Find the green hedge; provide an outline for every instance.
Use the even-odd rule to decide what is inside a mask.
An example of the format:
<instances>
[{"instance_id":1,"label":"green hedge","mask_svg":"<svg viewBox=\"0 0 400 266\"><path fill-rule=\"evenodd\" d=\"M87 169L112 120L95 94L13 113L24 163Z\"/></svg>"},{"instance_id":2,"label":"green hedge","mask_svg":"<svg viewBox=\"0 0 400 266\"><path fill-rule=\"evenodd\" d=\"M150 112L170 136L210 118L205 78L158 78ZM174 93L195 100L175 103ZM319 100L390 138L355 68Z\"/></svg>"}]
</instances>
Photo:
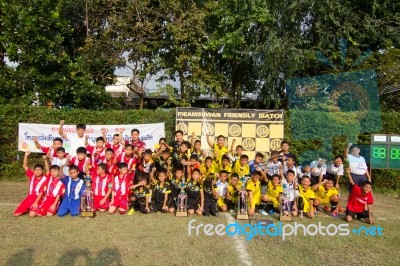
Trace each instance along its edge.
<instances>
[{"instance_id":1,"label":"green hedge","mask_svg":"<svg viewBox=\"0 0 400 266\"><path fill-rule=\"evenodd\" d=\"M0 180L24 180L23 171L21 165L21 161L17 160L18 153L21 159L23 154L17 152L17 148L18 122L29 123L58 124L61 119L65 120L69 124L83 123L90 124L133 124L165 122L167 139L172 139L175 122L175 110L133 110L119 111L115 110L97 111L79 109L71 110L59 110L39 107L5 105L0 107L0 143L1 147L0 158ZM305 153L309 150L317 150L324 146L323 140L300 140L294 139L291 133L290 112L285 112L285 138L291 145L291 151L296 155L301 155ZM375 187L390 189L400 189L400 179L399 171L391 170L373 170L373 179ZM375 133L400 134L400 114L395 112L389 112L387 113L382 113L382 123L383 129ZM332 140L333 146L332 155L342 154L347 141L345 137L337 137ZM358 143L368 145L370 142L370 134L360 134L358 137ZM35 159L39 159L38 154Z\"/></svg>"}]
</instances>

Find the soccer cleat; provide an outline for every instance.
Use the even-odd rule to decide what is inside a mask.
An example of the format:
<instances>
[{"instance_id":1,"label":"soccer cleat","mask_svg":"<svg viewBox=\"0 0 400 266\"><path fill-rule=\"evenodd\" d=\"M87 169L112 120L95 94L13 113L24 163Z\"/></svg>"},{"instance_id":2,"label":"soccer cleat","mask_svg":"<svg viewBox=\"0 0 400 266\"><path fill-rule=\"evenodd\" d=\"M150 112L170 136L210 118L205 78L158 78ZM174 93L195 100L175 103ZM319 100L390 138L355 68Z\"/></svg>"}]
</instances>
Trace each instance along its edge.
<instances>
[{"instance_id":1,"label":"soccer cleat","mask_svg":"<svg viewBox=\"0 0 400 266\"><path fill-rule=\"evenodd\" d=\"M128 215L130 216L134 214L135 212L134 208L130 208L127 214Z\"/></svg>"},{"instance_id":2,"label":"soccer cleat","mask_svg":"<svg viewBox=\"0 0 400 266\"><path fill-rule=\"evenodd\" d=\"M303 217L303 211L300 211L298 215L298 217L302 219Z\"/></svg>"},{"instance_id":3,"label":"soccer cleat","mask_svg":"<svg viewBox=\"0 0 400 266\"><path fill-rule=\"evenodd\" d=\"M259 212L259 213L263 215L268 216L268 214L264 209L260 209Z\"/></svg>"},{"instance_id":4,"label":"soccer cleat","mask_svg":"<svg viewBox=\"0 0 400 266\"><path fill-rule=\"evenodd\" d=\"M331 216L335 218L339 217L338 216L338 214L336 210L332 212L331 211Z\"/></svg>"},{"instance_id":5,"label":"soccer cleat","mask_svg":"<svg viewBox=\"0 0 400 266\"><path fill-rule=\"evenodd\" d=\"M273 215L275 212L272 208L269 212L269 215Z\"/></svg>"}]
</instances>

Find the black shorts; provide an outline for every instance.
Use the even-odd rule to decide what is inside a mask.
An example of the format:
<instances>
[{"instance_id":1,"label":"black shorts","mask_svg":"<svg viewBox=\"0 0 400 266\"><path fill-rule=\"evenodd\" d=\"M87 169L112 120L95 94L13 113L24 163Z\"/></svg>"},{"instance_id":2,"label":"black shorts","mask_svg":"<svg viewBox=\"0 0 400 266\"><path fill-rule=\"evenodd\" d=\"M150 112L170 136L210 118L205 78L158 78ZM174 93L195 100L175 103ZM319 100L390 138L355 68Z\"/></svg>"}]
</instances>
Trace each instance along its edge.
<instances>
[{"instance_id":1,"label":"black shorts","mask_svg":"<svg viewBox=\"0 0 400 266\"><path fill-rule=\"evenodd\" d=\"M176 210L176 201L177 199L171 196L168 201L168 208L175 208Z\"/></svg>"},{"instance_id":2,"label":"black shorts","mask_svg":"<svg viewBox=\"0 0 400 266\"><path fill-rule=\"evenodd\" d=\"M197 211L199 207L199 203L197 199L192 199L188 198L187 201L187 208L188 210L192 210L192 209L196 211Z\"/></svg>"},{"instance_id":3,"label":"black shorts","mask_svg":"<svg viewBox=\"0 0 400 266\"><path fill-rule=\"evenodd\" d=\"M353 212L347 209L346 210L346 217L347 215L352 217L353 218L357 217L357 219L365 218L369 218L369 216L368 211L358 212L360 213L356 212Z\"/></svg>"},{"instance_id":4,"label":"black shorts","mask_svg":"<svg viewBox=\"0 0 400 266\"><path fill-rule=\"evenodd\" d=\"M159 212L157 211L166 212L162 209L163 207L163 202L159 202L153 201L151 205L151 208L153 212Z\"/></svg>"}]
</instances>

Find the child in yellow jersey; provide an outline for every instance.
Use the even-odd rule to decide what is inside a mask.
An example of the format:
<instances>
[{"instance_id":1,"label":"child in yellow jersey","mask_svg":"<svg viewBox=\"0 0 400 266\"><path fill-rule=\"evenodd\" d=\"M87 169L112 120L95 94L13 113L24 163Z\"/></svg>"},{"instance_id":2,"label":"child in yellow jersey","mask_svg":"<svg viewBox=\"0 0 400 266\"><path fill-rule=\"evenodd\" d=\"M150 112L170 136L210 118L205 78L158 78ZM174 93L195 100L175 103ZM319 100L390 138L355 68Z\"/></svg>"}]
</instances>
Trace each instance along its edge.
<instances>
[{"instance_id":1,"label":"child in yellow jersey","mask_svg":"<svg viewBox=\"0 0 400 266\"><path fill-rule=\"evenodd\" d=\"M222 171L223 170L228 172L228 177L232 171L232 166L231 166L229 158L225 155L223 156L222 156L221 160L221 164L218 165L218 172Z\"/></svg>"},{"instance_id":2,"label":"child in yellow jersey","mask_svg":"<svg viewBox=\"0 0 400 266\"><path fill-rule=\"evenodd\" d=\"M322 182L315 184L312 188L315 192L316 197L314 201L314 206L324 205L324 210L331 213L332 216L336 217L338 216L337 211L337 209L339 201L339 193L335 187L334 186L334 182L333 180L323 179ZM329 209L329 205L331 206Z\"/></svg>"},{"instance_id":3,"label":"child in yellow jersey","mask_svg":"<svg viewBox=\"0 0 400 266\"><path fill-rule=\"evenodd\" d=\"M239 180L239 175L236 173L232 173L230 179L230 181L228 187L228 191L227 196L225 200L226 205L229 210L233 210L238 201L238 193L241 188L242 185L240 181Z\"/></svg>"},{"instance_id":4,"label":"child in yellow jersey","mask_svg":"<svg viewBox=\"0 0 400 266\"><path fill-rule=\"evenodd\" d=\"M221 159L223 155L228 153L229 152L227 147L225 145L225 138L223 135L219 135L217 138L217 143L214 144L210 139L208 134L207 136L207 141L211 149L212 148L214 150L214 154L215 160L217 164L220 163Z\"/></svg>"},{"instance_id":5,"label":"child in yellow jersey","mask_svg":"<svg viewBox=\"0 0 400 266\"><path fill-rule=\"evenodd\" d=\"M248 215L250 216L254 216L256 209L258 212L262 199L261 186L266 185L265 178L261 180L260 180L263 175L260 171L256 171L251 175L251 179L247 181L246 186L246 190L248 194L249 204Z\"/></svg>"},{"instance_id":6,"label":"child in yellow jersey","mask_svg":"<svg viewBox=\"0 0 400 266\"><path fill-rule=\"evenodd\" d=\"M206 163L201 164L200 168L200 172L204 178L208 177L209 175L213 175L215 174L215 170L213 164L213 159L210 157L206 157L205 162Z\"/></svg>"},{"instance_id":7,"label":"child in yellow jersey","mask_svg":"<svg viewBox=\"0 0 400 266\"><path fill-rule=\"evenodd\" d=\"M219 211L226 212L227 210L227 205L225 200L227 196L228 184L227 180L228 178L228 172L224 170L221 170L219 173L218 181L216 183L218 195L217 208L218 206Z\"/></svg>"},{"instance_id":8,"label":"child in yellow jersey","mask_svg":"<svg viewBox=\"0 0 400 266\"><path fill-rule=\"evenodd\" d=\"M280 204L282 197L283 189L281 184L280 183L280 176L276 174L275 173L272 177L271 181L268 182L267 188L266 195L263 195L263 201L267 202L268 210L271 214L275 212L279 212L280 210Z\"/></svg>"},{"instance_id":9,"label":"child in yellow jersey","mask_svg":"<svg viewBox=\"0 0 400 266\"><path fill-rule=\"evenodd\" d=\"M243 176L249 176L250 174L250 168L248 164L248 156L246 155L241 155L240 160L238 160L236 161L232 170L233 173L237 173L239 176L240 179Z\"/></svg>"},{"instance_id":10,"label":"child in yellow jersey","mask_svg":"<svg viewBox=\"0 0 400 266\"><path fill-rule=\"evenodd\" d=\"M301 181L301 185L298 186L299 191L298 204L299 214L299 218L302 218L304 213L310 218L314 218L314 211L313 206L315 198L315 194L313 189L310 186L311 182L311 178L308 176L303 176L302 180Z\"/></svg>"}]
</instances>

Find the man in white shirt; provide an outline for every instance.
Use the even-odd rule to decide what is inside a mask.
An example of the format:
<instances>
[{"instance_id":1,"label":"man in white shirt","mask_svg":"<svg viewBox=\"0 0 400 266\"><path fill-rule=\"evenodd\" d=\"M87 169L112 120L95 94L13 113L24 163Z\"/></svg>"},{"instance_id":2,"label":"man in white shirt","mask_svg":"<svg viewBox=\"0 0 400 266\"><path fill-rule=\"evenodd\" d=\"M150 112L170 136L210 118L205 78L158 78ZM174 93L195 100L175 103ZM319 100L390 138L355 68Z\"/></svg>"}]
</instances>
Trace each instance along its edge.
<instances>
[{"instance_id":1,"label":"man in white shirt","mask_svg":"<svg viewBox=\"0 0 400 266\"><path fill-rule=\"evenodd\" d=\"M63 129L64 124L64 120L60 121L59 133L64 139L68 139L69 141L70 146L68 152L71 157L77 156L76 155L76 150L80 147L85 147L86 149L86 136L85 138L86 125L84 124L77 124L76 126L76 130L77 134L75 135L70 134L66 134ZM88 140L88 141L92 142L89 140ZM93 143L90 144L93 145Z\"/></svg>"},{"instance_id":2,"label":"man in white shirt","mask_svg":"<svg viewBox=\"0 0 400 266\"><path fill-rule=\"evenodd\" d=\"M371 182L371 178L368 169L366 162L363 156L360 155L360 150L359 146L350 144L345 148L344 158L348 160L350 169L349 173L355 184L359 186L365 181L367 181ZM351 188L349 184L349 192ZM349 148L351 153L349 155Z\"/></svg>"}]
</instances>

